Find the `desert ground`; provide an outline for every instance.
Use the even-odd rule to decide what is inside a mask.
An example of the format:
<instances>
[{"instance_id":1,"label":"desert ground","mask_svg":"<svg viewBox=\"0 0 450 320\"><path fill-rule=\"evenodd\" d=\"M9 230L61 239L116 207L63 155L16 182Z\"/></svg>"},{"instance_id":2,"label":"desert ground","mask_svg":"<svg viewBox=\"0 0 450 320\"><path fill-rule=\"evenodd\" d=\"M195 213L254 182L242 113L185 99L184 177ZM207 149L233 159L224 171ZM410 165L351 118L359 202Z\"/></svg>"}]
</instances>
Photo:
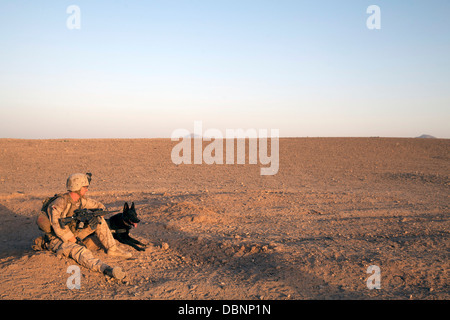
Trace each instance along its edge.
<instances>
[{"instance_id":1,"label":"desert ground","mask_svg":"<svg viewBox=\"0 0 450 320\"><path fill-rule=\"evenodd\" d=\"M170 151L177 143L167 139L86 139L32 140L0 139L0 299L250 299L254 300L281 299L450 299L449 263L450 163L450 139L379 138L280 138L280 162L278 174L271 176L260 176L261 164L173 164ZM121 282L82 267L81 289L69 290L66 285L68 266L75 264L74 260L58 257L50 251L35 252L31 248L32 240L40 235L35 220L44 198L64 191L68 175L76 172L93 172L93 179L87 195L101 202L110 210L120 210L126 202L135 204L142 222L131 233L133 237L151 243L146 251L137 251L120 243L120 247L133 253L133 258L126 260L108 257L102 250L94 251L95 255L111 265L122 267L129 275ZM369 290L366 281L371 275L366 271L371 264L379 267L381 288Z\"/></svg>"}]
</instances>

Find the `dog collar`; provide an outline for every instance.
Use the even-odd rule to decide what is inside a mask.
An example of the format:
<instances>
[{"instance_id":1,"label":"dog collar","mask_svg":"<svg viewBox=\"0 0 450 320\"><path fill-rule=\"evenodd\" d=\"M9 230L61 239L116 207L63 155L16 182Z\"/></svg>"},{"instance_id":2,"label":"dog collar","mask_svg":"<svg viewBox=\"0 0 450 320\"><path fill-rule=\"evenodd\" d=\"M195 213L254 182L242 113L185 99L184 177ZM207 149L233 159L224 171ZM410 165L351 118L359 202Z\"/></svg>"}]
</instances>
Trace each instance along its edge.
<instances>
[{"instance_id":1,"label":"dog collar","mask_svg":"<svg viewBox=\"0 0 450 320\"><path fill-rule=\"evenodd\" d=\"M111 231L110 229L111 233L125 233L128 231L125 229L119 229L115 230L111 229Z\"/></svg>"}]
</instances>

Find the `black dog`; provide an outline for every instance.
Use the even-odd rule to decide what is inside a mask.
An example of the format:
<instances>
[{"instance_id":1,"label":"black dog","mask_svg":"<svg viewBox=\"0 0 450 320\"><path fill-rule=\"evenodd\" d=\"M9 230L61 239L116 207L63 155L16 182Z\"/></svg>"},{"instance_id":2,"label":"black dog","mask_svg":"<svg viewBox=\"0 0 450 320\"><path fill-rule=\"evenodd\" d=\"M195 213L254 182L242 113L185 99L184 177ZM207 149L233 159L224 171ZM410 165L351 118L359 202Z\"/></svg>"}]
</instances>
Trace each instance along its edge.
<instances>
[{"instance_id":1,"label":"black dog","mask_svg":"<svg viewBox=\"0 0 450 320\"><path fill-rule=\"evenodd\" d=\"M107 219L105 219L115 239L116 239L121 243L132 246L134 248L139 251L144 251L147 246L147 244L141 242L133 238L129 234L130 230L136 227L140 220L135 209L134 202L133 202L130 208L126 202L124 205L123 212L115 215Z\"/></svg>"}]
</instances>

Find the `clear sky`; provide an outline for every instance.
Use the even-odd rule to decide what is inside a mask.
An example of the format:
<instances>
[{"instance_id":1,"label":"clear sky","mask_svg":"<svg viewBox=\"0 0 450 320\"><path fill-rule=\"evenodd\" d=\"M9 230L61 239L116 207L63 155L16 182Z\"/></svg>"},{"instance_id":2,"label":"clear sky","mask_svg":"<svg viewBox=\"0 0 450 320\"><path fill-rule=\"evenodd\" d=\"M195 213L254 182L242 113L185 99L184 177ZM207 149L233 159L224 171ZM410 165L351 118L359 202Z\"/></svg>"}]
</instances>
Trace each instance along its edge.
<instances>
[{"instance_id":1,"label":"clear sky","mask_svg":"<svg viewBox=\"0 0 450 320\"><path fill-rule=\"evenodd\" d=\"M424 133L450 139L450 0L413 1L349 0L338 1L262 0L215 0L39 1L1 0L0 5L0 138L136 138L169 137L176 128L185 128L193 132L194 120L203 120L203 128L232 129L280 129L280 136L354 136L415 137ZM366 25L368 5L377 4L381 10L381 30L369 30ZM70 15L65 11L70 4L80 7L80 30L67 28L66 22Z\"/></svg>"}]
</instances>

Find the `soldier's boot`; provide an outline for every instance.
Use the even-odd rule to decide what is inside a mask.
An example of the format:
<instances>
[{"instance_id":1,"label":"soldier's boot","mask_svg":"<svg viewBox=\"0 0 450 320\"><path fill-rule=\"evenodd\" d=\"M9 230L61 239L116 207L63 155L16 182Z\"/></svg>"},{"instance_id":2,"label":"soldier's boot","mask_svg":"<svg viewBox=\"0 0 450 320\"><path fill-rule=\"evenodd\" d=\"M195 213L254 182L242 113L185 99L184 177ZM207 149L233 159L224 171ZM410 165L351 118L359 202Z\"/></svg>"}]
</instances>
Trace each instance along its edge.
<instances>
[{"instance_id":1,"label":"soldier's boot","mask_svg":"<svg viewBox=\"0 0 450 320\"><path fill-rule=\"evenodd\" d=\"M126 258L127 259L132 257L132 254L129 252L124 251L119 248L115 245L114 246L108 249L107 251L107 255L114 257Z\"/></svg>"},{"instance_id":2,"label":"soldier's boot","mask_svg":"<svg viewBox=\"0 0 450 320\"><path fill-rule=\"evenodd\" d=\"M47 250L46 243L44 236L39 236L41 237L36 238L33 243L32 248L34 251L38 251Z\"/></svg>"},{"instance_id":3,"label":"soldier's boot","mask_svg":"<svg viewBox=\"0 0 450 320\"><path fill-rule=\"evenodd\" d=\"M116 279L121 280L126 277L126 273L119 267L115 267L113 268L109 266L104 269L103 274Z\"/></svg>"}]
</instances>

